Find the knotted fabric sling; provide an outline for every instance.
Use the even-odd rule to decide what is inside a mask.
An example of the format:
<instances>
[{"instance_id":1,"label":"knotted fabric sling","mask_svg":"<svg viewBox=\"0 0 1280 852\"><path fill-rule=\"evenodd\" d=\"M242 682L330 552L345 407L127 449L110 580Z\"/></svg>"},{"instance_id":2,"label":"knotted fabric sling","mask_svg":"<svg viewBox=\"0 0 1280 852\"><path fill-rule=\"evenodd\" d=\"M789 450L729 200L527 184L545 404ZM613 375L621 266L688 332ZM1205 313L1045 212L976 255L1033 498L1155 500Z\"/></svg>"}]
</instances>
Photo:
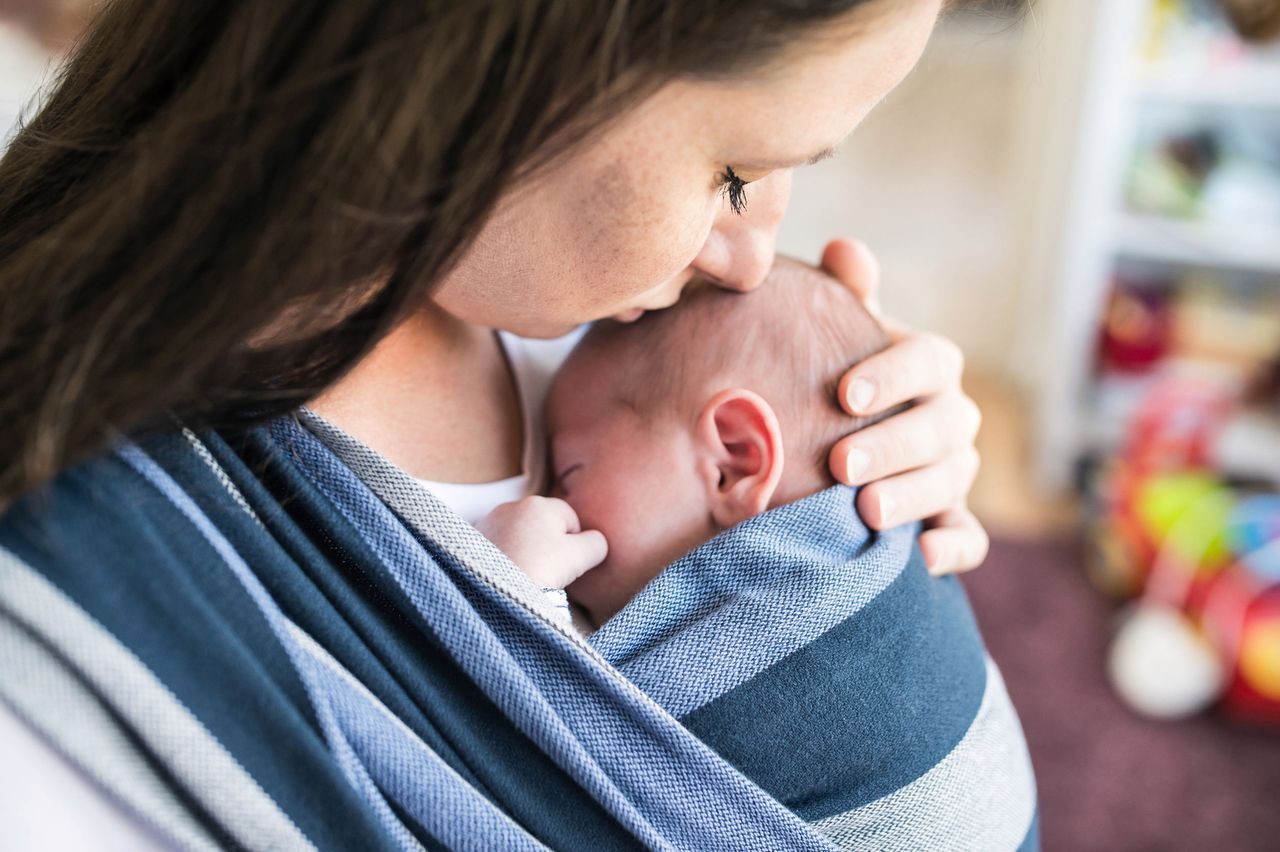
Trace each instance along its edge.
<instances>
[{"instance_id":1,"label":"knotted fabric sling","mask_svg":"<svg viewBox=\"0 0 1280 852\"><path fill-rule=\"evenodd\" d=\"M549 614L543 594L482 536L373 451L306 412L235 438L181 430L151 438L65 472L50 488L25 497L0 522L0 697L105 790L162 836L183 848L716 849L819 849L857 845L857 834L809 824L738 771Z\"/></svg>"},{"instance_id":2,"label":"knotted fabric sling","mask_svg":"<svg viewBox=\"0 0 1280 852\"><path fill-rule=\"evenodd\" d=\"M157 834L184 848L320 849L826 849L827 839L737 771L600 658L583 640L542 615L541 593L475 530L371 451L304 413L322 440L290 418L228 441L214 433L162 434L72 469L9 509L0 526L0 698Z\"/></svg>"}]
</instances>

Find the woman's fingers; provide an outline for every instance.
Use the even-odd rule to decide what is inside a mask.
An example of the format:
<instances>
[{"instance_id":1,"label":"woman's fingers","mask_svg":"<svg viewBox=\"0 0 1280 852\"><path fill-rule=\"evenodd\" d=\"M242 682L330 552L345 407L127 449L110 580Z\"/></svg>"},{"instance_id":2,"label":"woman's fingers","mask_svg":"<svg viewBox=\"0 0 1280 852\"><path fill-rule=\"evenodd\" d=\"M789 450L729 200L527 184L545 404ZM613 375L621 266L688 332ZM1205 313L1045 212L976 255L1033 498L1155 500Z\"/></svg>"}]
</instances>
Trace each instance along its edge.
<instances>
[{"instance_id":1,"label":"woman's fingers","mask_svg":"<svg viewBox=\"0 0 1280 852\"><path fill-rule=\"evenodd\" d=\"M964 364L960 349L943 337L921 333L881 318L893 343L888 349L859 363L842 377L838 391L841 405L852 415L873 415L913 400L916 406L839 441L828 456L835 480L852 485L867 483L859 493L858 512L876 530L924 518L927 527L919 542L932 574L942 574L975 568L985 558L989 543L985 530L963 503L978 470L979 458L972 444L982 421L976 405L962 391L960 380ZM879 317L878 294L881 276L879 264L863 242L841 238L826 245L821 267L855 293L873 314Z\"/></svg>"},{"instance_id":2,"label":"woman's fingers","mask_svg":"<svg viewBox=\"0 0 1280 852\"><path fill-rule=\"evenodd\" d=\"M878 261L866 245L858 240L843 238L829 242L823 252L821 267L855 293L871 313L878 317L880 313L878 295L881 277L881 269Z\"/></svg>"},{"instance_id":3,"label":"woman's fingers","mask_svg":"<svg viewBox=\"0 0 1280 852\"><path fill-rule=\"evenodd\" d=\"M979 465L978 452L971 447L965 447L948 455L936 463L885 479L880 479L862 488L858 496L858 513L871 528L883 530L904 523L936 517L957 505L961 505L976 476Z\"/></svg>"},{"instance_id":4,"label":"woman's fingers","mask_svg":"<svg viewBox=\"0 0 1280 852\"><path fill-rule=\"evenodd\" d=\"M851 414L860 415L873 414L914 399L936 395L945 390L959 387L964 364L960 349L946 338L926 333L910 333L883 351L864 360L845 373L839 384L839 396L842 406Z\"/></svg>"},{"instance_id":5,"label":"woman's fingers","mask_svg":"<svg viewBox=\"0 0 1280 852\"><path fill-rule=\"evenodd\" d=\"M938 463L958 450L971 449L982 420L976 405L960 391L952 391L921 402L909 409L843 438L834 447L829 456L832 475L839 482L849 485L860 485ZM914 517L921 518L933 512L922 512Z\"/></svg>"},{"instance_id":6,"label":"woman's fingers","mask_svg":"<svg viewBox=\"0 0 1280 852\"><path fill-rule=\"evenodd\" d=\"M985 559L989 550L989 536L975 516L966 507L958 506L929 521L935 525L920 535L919 544L931 574L941 575L969 571L979 566Z\"/></svg>"}]
</instances>

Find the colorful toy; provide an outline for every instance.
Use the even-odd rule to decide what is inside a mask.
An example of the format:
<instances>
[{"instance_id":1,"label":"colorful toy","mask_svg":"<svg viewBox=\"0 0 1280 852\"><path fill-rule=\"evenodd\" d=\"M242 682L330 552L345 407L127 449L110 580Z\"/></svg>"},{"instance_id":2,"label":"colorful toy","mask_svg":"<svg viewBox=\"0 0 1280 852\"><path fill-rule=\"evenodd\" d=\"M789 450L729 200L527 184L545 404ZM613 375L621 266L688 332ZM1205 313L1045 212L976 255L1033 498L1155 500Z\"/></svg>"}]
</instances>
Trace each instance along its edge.
<instances>
[{"instance_id":1,"label":"colorful toy","mask_svg":"<svg viewBox=\"0 0 1280 852\"><path fill-rule=\"evenodd\" d=\"M1140 601L1119 629L1108 658L1108 674L1117 693L1135 710L1155 718L1181 718L1204 710L1221 696L1228 681L1229 666L1194 618L1195 607L1229 565L1228 523L1235 505L1235 495L1215 479L1199 472L1156 476L1138 485L1138 511L1145 528L1152 531L1160 543Z\"/></svg>"},{"instance_id":2,"label":"colorful toy","mask_svg":"<svg viewBox=\"0 0 1280 852\"><path fill-rule=\"evenodd\" d=\"M1199 544L1209 552L1225 531L1227 540L1252 542L1259 528L1271 529L1278 517L1258 515L1261 509L1275 507L1274 500L1237 503L1223 531L1215 528L1220 516L1219 496L1211 493L1186 509L1157 556L1141 600L1119 629L1109 655L1108 672L1118 694L1137 711L1158 718L1178 718L1201 711L1221 698L1224 710L1240 719L1280 724L1280 578L1272 574L1280 560L1280 536L1213 569L1205 570L1213 562L1189 563L1185 561L1200 534Z\"/></svg>"},{"instance_id":3,"label":"colorful toy","mask_svg":"<svg viewBox=\"0 0 1280 852\"><path fill-rule=\"evenodd\" d=\"M1121 623L1108 657L1108 674L1117 693L1136 711L1156 718L1180 718L1199 712L1217 702L1234 718L1280 725L1280 494L1244 494L1206 469L1214 432L1230 409L1211 393L1184 387L1176 391L1159 388L1139 408L1124 455L1113 463L1103 484L1108 490L1094 528L1106 536L1097 550L1110 549L1110 563L1098 560L1091 572L1106 590L1140 597Z\"/></svg>"},{"instance_id":4,"label":"colorful toy","mask_svg":"<svg viewBox=\"0 0 1280 852\"><path fill-rule=\"evenodd\" d=\"M1227 672L1217 651L1189 619L1174 607L1153 603L1137 605L1122 623L1108 654L1108 674L1114 689L1131 708L1147 716L1164 719L1184 718L1204 710L1220 697L1227 683Z\"/></svg>"},{"instance_id":5,"label":"colorful toy","mask_svg":"<svg viewBox=\"0 0 1280 852\"><path fill-rule=\"evenodd\" d=\"M1229 535L1234 552L1246 554L1244 560L1252 572L1267 581L1280 583L1280 528L1280 494L1253 496L1239 503L1233 516Z\"/></svg>"},{"instance_id":6,"label":"colorful toy","mask_svg":"<svg viewBox=\"0 0 1280 852\"><path fill-rule=\"evenodd\" d=\"M1120 456L1100 470L1093 490L1100 504L1090 513L1089 538L1094 546L1086 567L1095 585L1114 597L1129 598L1142 591L1156 555L1176 520L1190 503L1223 489L1222 483L1208 471L1213 439L1233 407L1232 398L1217 384L1178 380L1156 385L1139 405L1130 424L1127 442ZM1225 542L1218 538L1207 553L1214 568L1225 558ZM1226 503L1219 502L1220 515Z\"/></svg>"},{"instance_id":7,"label":"colorful toy","mask_svg":"<svg viewBox=\"0 0 1280 852\"><path fill-rule=\"evenodd\" d=\"M1237 563L1204 600L1200 618L1226 661L1232 664L1223 702L1224 711L1246 720L1280 724L1280 495L1264 495L1250 498L1240 503L1231 521L1230 538L1241 554Z\"/></svg>"},{"instance_id":8,"label":"colorful toy","mask_svg":"<svg viewBox=\"0 0 1280 852\"><path fill-rule=\"evenodd\" d=\"M1273 587L1252 603L1246 611L1239 641L1236 670L1225 700L1227 708L1237 715L1259 721L1280 723L1280 588Z\"/></svg>"},{"instance_id":9,"label":"colorful toy","mask_svg":"<svg viewBox=\"0 0 1280 852\"><path fill-rule=\"evenodd\" d=\"M1140 373L1150 370L1166 356L1170 347L1173 321L1169 282L1164 280L1149 282L1132 280L1117 276L1101 329L1099 361L1105 369L1128 373Z\"/></svg>"}]
</instances>

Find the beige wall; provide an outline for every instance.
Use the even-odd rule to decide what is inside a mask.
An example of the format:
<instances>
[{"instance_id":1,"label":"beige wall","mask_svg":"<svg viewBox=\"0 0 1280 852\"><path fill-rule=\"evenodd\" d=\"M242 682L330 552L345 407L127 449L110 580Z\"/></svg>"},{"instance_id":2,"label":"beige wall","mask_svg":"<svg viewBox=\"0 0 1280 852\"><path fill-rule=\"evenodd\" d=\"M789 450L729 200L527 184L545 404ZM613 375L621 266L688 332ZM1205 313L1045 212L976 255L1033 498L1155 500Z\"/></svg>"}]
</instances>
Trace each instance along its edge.
<instances>
[{"instance_id":1,"label":"beige wall","mask_svg":"<svg viewBox=\"0 0 1280 852\"><path fill-rule=\"evenodd\" d=\"M1017 372L1014 355L1024 287L1019 279L1029 202L1021 180L1019 104L1026 95L1023 77L1035 71L1036 19L1029 15L1019 23L997 17L972 15L945 21L915 72L854 133L833 160L796 172L794 201L779 239L781 251L813 260L829 237L846 234L864 239L880 257L884 270L883 300L890 313L913 324L943 333L962 345L973 368L1011 376Z\"/></svg>"}]
</instances>

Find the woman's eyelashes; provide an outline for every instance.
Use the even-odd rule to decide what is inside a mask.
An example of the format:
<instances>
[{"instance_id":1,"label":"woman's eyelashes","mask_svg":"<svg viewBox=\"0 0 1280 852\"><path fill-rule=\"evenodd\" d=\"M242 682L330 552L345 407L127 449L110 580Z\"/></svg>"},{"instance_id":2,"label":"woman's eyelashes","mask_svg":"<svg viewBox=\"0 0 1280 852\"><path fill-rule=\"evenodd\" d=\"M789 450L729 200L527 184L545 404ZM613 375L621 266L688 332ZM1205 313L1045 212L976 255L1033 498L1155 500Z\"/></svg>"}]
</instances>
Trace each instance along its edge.
<instances>
[{"instance_id":1,"label":"woman's eyelashes","mask_svg":"<svg viewBox=\"0 0 1280 852\"><path fill-rule=\"evenodd\" d=\"M739 177L730 166L726 166L724 170L719 177L720 181L721 192L726 196L734 213L741 215L745 212L747 205L745 189L748 182Z\"/></svg>"}]
</instances>

